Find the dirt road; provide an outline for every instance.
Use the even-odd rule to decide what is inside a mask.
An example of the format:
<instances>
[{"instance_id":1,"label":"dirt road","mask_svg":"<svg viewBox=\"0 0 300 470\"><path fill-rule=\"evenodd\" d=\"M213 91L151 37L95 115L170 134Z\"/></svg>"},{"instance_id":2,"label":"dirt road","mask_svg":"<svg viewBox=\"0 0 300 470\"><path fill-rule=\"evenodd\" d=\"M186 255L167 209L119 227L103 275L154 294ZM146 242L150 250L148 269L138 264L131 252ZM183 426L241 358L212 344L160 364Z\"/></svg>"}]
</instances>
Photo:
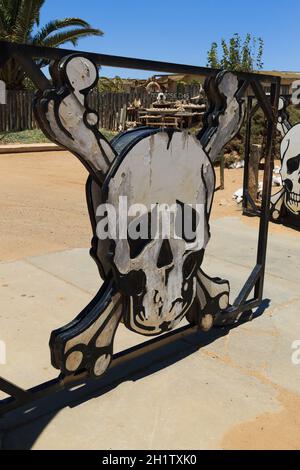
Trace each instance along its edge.
<instances>
[{"instance_id":1,"label":"dirt road","mask_svg":"<svg viewBox=\"0 0 300 470\"><path fill-rule=\"evenodd\" d=\"M67 248L88 246L90 242L90 229L85 200L84 187L87 173L81 164L72 156L66 152L43 152L39 153L12 155L1 155L0 162L0 234L1 239L0 248L0 261L11 260L53 251L59 251Z\"/></svg>"}]
</instances>

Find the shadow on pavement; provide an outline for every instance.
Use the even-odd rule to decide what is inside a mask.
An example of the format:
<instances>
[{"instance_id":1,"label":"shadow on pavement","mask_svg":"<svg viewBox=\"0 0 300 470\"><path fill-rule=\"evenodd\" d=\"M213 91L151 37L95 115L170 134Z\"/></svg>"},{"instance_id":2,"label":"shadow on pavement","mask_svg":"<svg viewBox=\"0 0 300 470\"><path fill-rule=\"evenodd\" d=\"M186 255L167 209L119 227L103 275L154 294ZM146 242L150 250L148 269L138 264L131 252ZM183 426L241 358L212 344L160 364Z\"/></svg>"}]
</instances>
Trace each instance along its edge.
<instances>
[{"instance_id":1,"label":"shadow on pavement","mask_svg":"<svg viewBox=\"0 0 300 470\"><path fill-rule=\"evenodd\" d=\"M111 391L126 381L136 381L141 379L180 361L192 354L201 348L212 343L217 339L227 335L233 329L249 320L249 316L245 315L239 322L231 326L213 328L207 333L199 331L187 339L181 339L151 352L146 353L108 371L103 378L96 380L91 379L46 397L14 411L7 413L0 421L0 449L31 449L39 436L60 410L68 406L73 408L93 398L97 398ZM259 318L269 306L271 300L265 299L257 310L251 315L251 319Z\"/></svg>"}]
</instances>

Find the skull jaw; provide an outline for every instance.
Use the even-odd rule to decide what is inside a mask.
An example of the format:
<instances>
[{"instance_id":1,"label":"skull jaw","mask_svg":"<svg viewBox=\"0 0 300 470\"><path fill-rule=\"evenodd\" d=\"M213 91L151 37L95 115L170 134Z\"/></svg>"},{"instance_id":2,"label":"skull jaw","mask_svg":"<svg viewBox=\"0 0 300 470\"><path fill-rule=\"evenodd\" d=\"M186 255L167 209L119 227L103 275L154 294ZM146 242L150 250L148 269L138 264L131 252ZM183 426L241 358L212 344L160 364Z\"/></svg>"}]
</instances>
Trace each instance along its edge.
<instances>
[{"instance_id":1,"label":"skull jaw","mask_svg":"<svg viewBox=\"0 0 300 470\"><path fill-rule=\"evenodd\" d=\"M134 308L135 303L133 298L128 298L128 307L126 310L124 317L124 322L127 328L137 333L147 336L153 336L158 335L162 333L170 331L178 325L187 313L193 302L193 301L186 304L182 304L182 307L179 313L176 314L173 319L164 320L163 318L159 318L159 315L153 315L147 319L143 313L143 312L136 313Z\"/></svg>"},{"instance_id":2,"label":"skull jaw","mask_svg":"<svg viewBox=\"0 0 300 470\"><path fill-rule=\"evenodd\" d=\"M286 191L285 196L285 205L288 210L293 214L296 215L300 215L300 195Z\"/></svg>"},{"instance_id":3,"label":"skull jaw","mask_svg":"<svg viewBox=\"0 0 300 470\"><path fill-rule=\"evenodd\" d=\"M160 307L154 306L150 311L150 307L146 313L143 303L143 299L144 295L134 296L127 296L125 301L124 316L124 323L127 328L137 333L148 336L154 336L171 330L177 326L188 312L194 301L196 296L196 278L193 278L189 294L183 299L177 299L171 309L167 308L165 304Z\"/></svg>"},{"instance_id":4,"label":"skull jaw","mask_svg":"<svg viewBox=\"0 0 300 470\"><path fill-rule=\"evenodd\" d=\"M114 264L114 275L118 286L123 295L124 302L123 319L125 326L129 329L133 331L147 336L156 335L169 331L176 327L188 312L195 299L197 291L197 272L202 263L204 252L204 248L202 250L188 254L185 259L181 257L179 262L171 268L167 275L168 269L163 268L157 271L152 279L147 278L143 270L135 271L131 271L126 274L122 274Z\"/></svg>"}]
</instances>

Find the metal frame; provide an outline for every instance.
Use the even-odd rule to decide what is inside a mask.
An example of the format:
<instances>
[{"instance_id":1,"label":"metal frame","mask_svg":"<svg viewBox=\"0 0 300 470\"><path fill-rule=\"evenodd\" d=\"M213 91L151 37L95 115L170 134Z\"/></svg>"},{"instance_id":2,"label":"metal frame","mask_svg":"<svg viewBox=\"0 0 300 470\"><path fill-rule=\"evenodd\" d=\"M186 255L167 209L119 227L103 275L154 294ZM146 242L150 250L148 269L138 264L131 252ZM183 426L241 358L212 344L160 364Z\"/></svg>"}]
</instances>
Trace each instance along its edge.
<instances>
[{"instance_id":1,"label":"metal frame","mask_svg":"<svg viewBox=\"0 0 300 470\"><path fill-rule=\"evenodd\" d=\"M224 311L217 314L216 324L221 325L231 324L239 318L243 312L249 311L260 306L262 302L265 270L272 176L273 165L272 156L273 141L276 129L278 104L280 89L280 77L260 74L237 72L237 78L243 82L240 92L242 96L250 86L258 104L252 109L252 99L248 101L248 106L246 117L245 158L244 189L247 190L248 172L248 166L250 154L251 119L256 109L261 106L267 121L267 134L265 154L264 179L256 264L233 304ZM0 416L17 409L29 409L33 402L63 390L69 390L76 385L87 381L88 374L84 373L65 376L61 374L55 379L28 390L23 389L1 377L0 382L0 389L11 397L0 401ZM49 88L49 81L36 64L34 59L57 60L75 52L71 50L22 45L0 41L0 69L10 57L19 62L23 69L39 89L43 91ZM216 76L219 70L189 65L178 64L75 51L100 65L162 72L192 74L208 76ZM181 338L189 337L197 332L199 327L189 325L159 336L142 344L113 355L113 359L110 369L150 352L158 349ZM99 388L105 379L101 378L97 380L90 379L94 388ZM262 83L270 83L271 89L270 95L265 94ZM249 300L249 295L254 288L254 294Z\"/></svg>"},{"instance_id":2,"label":"metal frame","mask_svg":"<svg viewBox=\"0 0 300 470\"><path fill-rule=\"evenodd\" d=\"M252 94L247 97L246 112L245 140L244 143L244 164L243 187L243 191L244 195L242 203L243 215L252 216L260 216L261 212L261 207L256 204L251 195L249 191L249 170L251 154L251 139L252 119L256 113L260 108L259 102L254 103L256 96ZM258 168L264 168L261 163Z\"/></svg>"}]
</instances>

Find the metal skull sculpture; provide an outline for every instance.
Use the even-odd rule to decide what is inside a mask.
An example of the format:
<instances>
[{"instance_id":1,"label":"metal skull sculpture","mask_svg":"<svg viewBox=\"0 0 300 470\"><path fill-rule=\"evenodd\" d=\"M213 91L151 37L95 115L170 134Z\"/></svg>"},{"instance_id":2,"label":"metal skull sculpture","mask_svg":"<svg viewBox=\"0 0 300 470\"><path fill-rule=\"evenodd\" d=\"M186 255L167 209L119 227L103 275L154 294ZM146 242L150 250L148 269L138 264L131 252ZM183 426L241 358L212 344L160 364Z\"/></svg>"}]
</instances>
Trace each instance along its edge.
<instances>
[{"instance_id":1,"label":"metal skull sculpture","mask_svg":"<svg viewBox=\"0 0 300 470\"><path fill-rule=\"evenodd\" d=\"M207 199L211 202L214 188L214 172L208 157L195 137L181 132L168 133L157 130L139 130L129 133L131 139L135 132L139 138L121 162L113 175L108 174L107 189L107 201L118 208L119 198L126 194L129 207L142 202L148 210L140 216L129 217L129 226L139 224L145 219L151 218L157 220L157 215L151 207L162 207L166 205L174 208L174 215L170 221L170 235L175 233L176 220L180 222L182 211L192 210L191 206L197 204L205 209L199 219L201 238L194 242L189 243L182 237L152 238L151 234L143 239L134 239L128 235L126 239L115 239L114 253L112 257L113 267L120 290L128 297L128 306L125 313L125 322L132 330L147 335L157 334L173 328L183 317L194 300L196 293L196 276L201 264L204 250L209 239L208 216L211 207L206 207ZM189 168L195 168L192 173Z\"/></svg>"},{"instance_id":2,"label":"metal skull sculpture","mask_svg":"<svg viewBox=\"0 0 300 470\"><path fill-rule=\"evenodd\" d=\"M286 208L288 212L294 216L300 216L300 123L292 126L289 121L289 116L286 110L287 102L282 96L279 101L279 115L277 129L279 130L283 137L280 148L281 158L281 167L280 172L282 180L282 189L271 197L271 212L273 220L276 221L280 220L283 208Z\"/></svg>"},{"instance_id":3,"label":"metal skull sculpture","mask_svg":"<svg viewBox=\"0 0 300 470\"><path fill-rule=\"evenodd\" d=\"M99 376L108 368L113 352L113 340L119 322L123 321L128 328L144 335L156 335L172 329L185 317L191 322L199 324L203 329L211 328L215 313L228 307L229 299L229 281L207 276L201 269L205 249L210 237L209 218L215 185L215 177L212 163L222 148L236 133L241 125L244 113L244 103L238 98L239 82L233 73L222 73L207 80L206 89L209 100L209 109L202 131L196 136L177 130L173 131L155 128L143 127L121 133L109 143L98 129L98 115L88 107L87 94L97 84L98 74L97 67L87 58L74 54L52 64L50 72L53 80L53 88L38 94L35 101L35 112L42 129L49 138L68 149L80 159L90 173L86 187L87 202L93 231L91 254L98 266L104 282L99 292L87 307L69 324L51 333L50 346L53 366L69 374L85 369L92 375ZM128 207L141 203L147 210L143 213L128 214L128 225L138 227L145 218L152 218L156 207L162 204L174 207L174 216L170 227L176 234L178 215L189 211L191 219L196 216L199 236L186 240L183 236L153 237L152 232L146 237L138 239L130 236L120 237L109 226L109 237L101 241L97 236L97 226L104 218L96 210L102 203L108 203L115 208L118 220L122 215L119 208L119 199L126 195ZM192 208L196 204L203 210L195 214ZM180 217L181 235L185 231Z\"/></svg>"},{"instance_id":4,"label":"metal skull sculpture","mask_svg":"<svg viewBox=\"0 0 300 470\"><path fill-rule=\"evenodd\" d=\"M281 172L282 180L285 190L285 204L289 211L297 215L300 215L300 152L299 148L300 142L300 124L297 124L290 129L288 133L281 142L281 149L282 159Z\"/></svg>"}]
</instances>

